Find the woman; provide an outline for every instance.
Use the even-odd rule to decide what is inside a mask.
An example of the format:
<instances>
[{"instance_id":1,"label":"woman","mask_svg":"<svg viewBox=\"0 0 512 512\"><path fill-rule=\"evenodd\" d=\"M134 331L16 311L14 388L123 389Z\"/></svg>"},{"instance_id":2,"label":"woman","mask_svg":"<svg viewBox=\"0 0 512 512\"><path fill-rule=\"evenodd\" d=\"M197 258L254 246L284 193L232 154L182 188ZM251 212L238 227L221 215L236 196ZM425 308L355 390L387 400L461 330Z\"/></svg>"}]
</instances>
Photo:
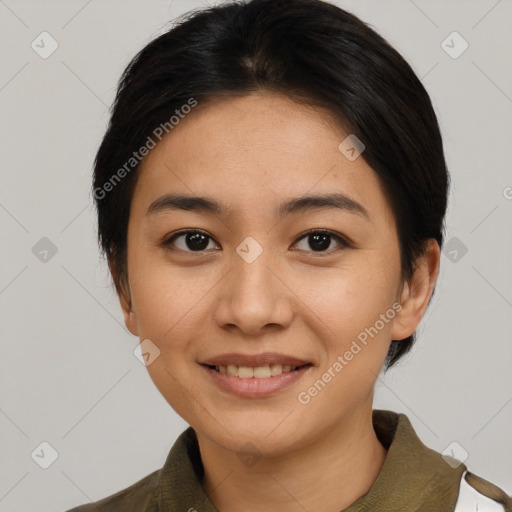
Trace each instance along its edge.
<instances>
[{"instance_id":1,"label":"woman","mask_svg":"<svg viewBox=\"0 0 512 512\"><path fill-rule=\"evenodd\" d=\"M128 329L141 340L141 354L154 383L172 408L191 425L176 441L163 468L113 496L72 510L163 511L308 510L318 512L381 510L397 511L512 510L512 500L498 487L467 471L466 465L424 447L404 414L372 409L375 382L382 367L390 368L413 346L415 330L427 309L438 276L449 181L438 123L428 95L408 64L389 44L355 16L321 0L254 0L244 3L231 3L197 12L146 46L131 62L121 79L109 126L96 158L93 190L98 212L99 238L108 260Z\"/></svg>"}]
</instances>

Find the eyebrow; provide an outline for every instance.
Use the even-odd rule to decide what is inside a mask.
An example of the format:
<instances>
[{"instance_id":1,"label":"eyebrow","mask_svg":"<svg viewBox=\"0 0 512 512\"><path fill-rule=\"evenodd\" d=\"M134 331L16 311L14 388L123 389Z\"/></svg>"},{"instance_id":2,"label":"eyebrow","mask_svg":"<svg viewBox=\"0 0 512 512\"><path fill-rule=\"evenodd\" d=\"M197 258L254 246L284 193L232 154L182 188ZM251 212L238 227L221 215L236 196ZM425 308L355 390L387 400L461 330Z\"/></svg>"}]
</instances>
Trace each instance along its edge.
<instances>
[{"instance_id":1,"label":"eyebrow","mask_svg":"<svg viewBox=\"0 0 512 512\"><path fill-rule=\"evenodd\" d=\"M277 206L274 210L274 215L279 218L292 214L318 209L326 209L333 208L342 210L359 215L370 221L370 216L366 208L357 201L342 193L328 193L330 194L308 195L288 200ZM152 202L147 210L146 215L150 215L161 212L171 210L178 210L200 212L224 216L230 213L230 209L218 202L213 198L205 197L193 196L182 194L167 194Z\"/></svg>"}]
</instances>

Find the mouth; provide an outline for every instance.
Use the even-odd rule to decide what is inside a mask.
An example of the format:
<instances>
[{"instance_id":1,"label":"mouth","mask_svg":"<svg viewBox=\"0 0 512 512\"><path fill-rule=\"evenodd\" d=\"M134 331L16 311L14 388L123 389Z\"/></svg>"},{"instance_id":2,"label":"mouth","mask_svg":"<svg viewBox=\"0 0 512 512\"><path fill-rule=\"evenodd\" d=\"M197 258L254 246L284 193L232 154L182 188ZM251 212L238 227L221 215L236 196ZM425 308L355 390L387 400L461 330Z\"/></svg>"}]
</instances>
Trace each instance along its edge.
<instances>
[{"instance_id":1,"label":"mouth","mask_svg":"<svg viewBox=\"0 0 512 512\"><path fill-rule=\"evenodd\" d=\"M302 365L280 364L273 364L257 366L254 367L250 366L224 365L204 365L221 374L225 374L232 377L237 377L241 379L249 379L253 378L258 379L264 379L277 377L285 373L293 372L306 367L312 366L311 363L300 364Z\"/></svg>"},{"instance_id":2,"label":"mouth","mask_svg":"<svg viewBox=\"0 0 512 512\"><path fill-rule=\"evenodd\" d=\"M216 384L219 389L241 398L262 398L276 393L298 382L315 364L292 356L273 353L266 353L253 356L238 354L227 354L208 359L200 363L210 381Z\"/></svg>"}]
</instances>

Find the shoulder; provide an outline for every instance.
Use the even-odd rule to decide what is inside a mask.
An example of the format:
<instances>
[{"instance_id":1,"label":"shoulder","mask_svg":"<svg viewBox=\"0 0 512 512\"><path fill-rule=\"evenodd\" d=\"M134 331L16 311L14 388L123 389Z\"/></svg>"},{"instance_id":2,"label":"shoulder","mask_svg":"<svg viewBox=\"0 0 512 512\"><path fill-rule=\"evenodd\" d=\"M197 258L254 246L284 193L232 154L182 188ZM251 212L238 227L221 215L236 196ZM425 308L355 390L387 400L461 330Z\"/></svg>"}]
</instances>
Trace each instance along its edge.
<instances>
[{"instance_id":1,"label":"shoulder","mask_svg":"<svg viewBox=\"0 0 512 512\"><path fill-rule=\"evenodd\" d=\"M188 427L175 441L168 455L164 466L141 479L130 486L98 501L85 504L71 509L66 512L156 512L161 509L160 502L168 510L181 509L181 498L186 495L191 497L204 492L197 478L202 468L199 450L196 435L192 428ZM172 507L168 504L178 503L180 507Z\"/></svg>"},{"instance_id":2,"label":"shoulder","mask_svg":"<svg viewBox=\"0 0 512 512\"><path fill-rule=\"evenodd\" d=\"M512 497L508 496L502 489L481 477L474 474L469 471L465 471L462 476L460 483L458 498L454 512L512 512Z\"/></svg>"},{"instance_id":3,"label":"shoulder","mask_svg":"<svg viewBox=\"0 0 512 512\"><path fill-rule=\"evenodd\" d=\"M128 487L98 501L73 508L66 512L115 512L153 512L156 508L156 504L159 497L155 490L157 490L161 470L157 470Z\"/></svg>"}]
</instances>

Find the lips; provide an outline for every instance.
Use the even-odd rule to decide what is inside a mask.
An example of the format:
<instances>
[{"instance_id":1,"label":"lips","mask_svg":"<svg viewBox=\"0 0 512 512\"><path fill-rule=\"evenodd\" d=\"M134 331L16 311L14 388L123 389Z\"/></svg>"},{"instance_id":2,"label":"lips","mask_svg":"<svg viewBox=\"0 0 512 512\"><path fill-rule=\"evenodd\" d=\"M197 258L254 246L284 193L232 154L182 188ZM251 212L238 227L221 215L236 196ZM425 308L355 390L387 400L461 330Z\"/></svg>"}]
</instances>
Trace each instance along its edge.
<instances>
[{"instance_id":1,"label":"lips","mask_svg":"<svg viewBox=\"0 0 512 512\"><path fill-rule=\"evenodd\" d=\"M310 362L300 366L273 364L253 367L249 366L221 365L217 366L205 364L199 365L209 383L214 383L218 389L240 398L253 398L257 399L269 397L297 384L307 374L312 370L313 366ZM257 358L252 358L248 364L255 364L254 360L261 361ZM291 361L300 362L295 358L287 358ZM208 385L208 390L212 389Z\"/></svg>"}]
</instances>

